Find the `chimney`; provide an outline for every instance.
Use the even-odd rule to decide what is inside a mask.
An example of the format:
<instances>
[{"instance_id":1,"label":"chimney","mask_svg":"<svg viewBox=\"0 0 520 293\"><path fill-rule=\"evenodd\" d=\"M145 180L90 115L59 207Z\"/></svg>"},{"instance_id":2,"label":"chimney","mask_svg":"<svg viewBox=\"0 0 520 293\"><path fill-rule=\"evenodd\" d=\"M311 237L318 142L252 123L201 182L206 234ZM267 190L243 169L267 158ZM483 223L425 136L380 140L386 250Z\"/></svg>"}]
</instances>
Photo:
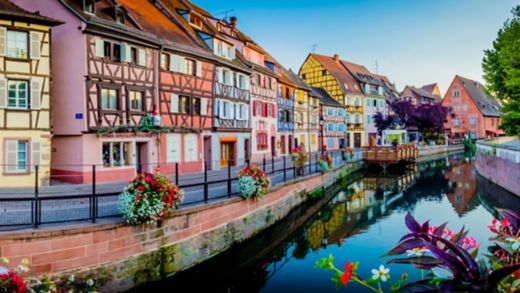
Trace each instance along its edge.
<instances>
[{"instance_id":1,"label":"chimney","mask_svg":"<svg viewBox=\"0 0 520 293\"><path fill-rule=\"evenodd\" d=\"M340 56L337 54L336 53L333 57L334 61L339 62L340 60Z\"/></svg>"},{"instance_id":2,"label":"chimney","mask_svg":"<svg viewBox=\"0 0 520 293\"><path fill-rule=\"evenodd\" d=\"M237 27L237 17L235 16L231 16L230 19L230 24L233 29L236 29Z\"/></svg>"}]
</instances>

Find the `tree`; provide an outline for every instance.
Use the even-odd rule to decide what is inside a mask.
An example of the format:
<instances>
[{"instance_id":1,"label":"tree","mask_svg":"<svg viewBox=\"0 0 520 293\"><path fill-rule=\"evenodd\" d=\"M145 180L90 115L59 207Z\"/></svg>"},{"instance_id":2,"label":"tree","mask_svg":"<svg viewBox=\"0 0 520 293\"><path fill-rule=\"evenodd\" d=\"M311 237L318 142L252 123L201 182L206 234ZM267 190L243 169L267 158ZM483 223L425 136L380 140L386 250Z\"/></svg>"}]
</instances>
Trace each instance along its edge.
<instances>
[{"instance_id":1,"label":"tree","mask_svg":"<svg viewBox=\"0 0 520 293\"><path fill-rule=\"evenodd\" d=\"M400 128L418 130L421 134L434 133L442 133L444 130L444 125L447 120L448 115L452 115L451 108L443 106L439 103L431 104L422 104L416 107L409 99L399 99L388 103L391 114L385 115L378 111L374 116L374 122L379 132L390 128Z\"/></svg>"},{"instance_id":2,"label":"tree","mask_svg":"<svg viewBox=\"0 0 520 293\"><path fill-rule=\"evenodd\" d=\"M493 48L485 51L485 55L482 63L484 74L484 78L487 84L487 91L493 94L497 99L501 101L502 122L500 128L510 135L520 135L520 4L512 10L513 17L505 22L503 27L498 32L497 37L493 43Z\"/></svg>"}]
</instances>

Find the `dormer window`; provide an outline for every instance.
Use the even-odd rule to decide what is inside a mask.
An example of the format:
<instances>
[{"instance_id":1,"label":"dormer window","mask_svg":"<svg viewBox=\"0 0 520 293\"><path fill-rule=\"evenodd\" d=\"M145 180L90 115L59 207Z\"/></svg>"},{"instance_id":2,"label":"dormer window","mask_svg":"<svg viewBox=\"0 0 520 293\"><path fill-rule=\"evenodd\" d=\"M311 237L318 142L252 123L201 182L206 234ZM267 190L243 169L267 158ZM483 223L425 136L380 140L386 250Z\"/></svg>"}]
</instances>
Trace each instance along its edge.
<instances>
[{"instance_id":1,"label":"dormer window","mask_svg":"<svg viewBox=\"0 0 520 293\"><path fill-rule=\"evenodd\" d=\"M232 30L231 32L231 36L236 38L237 36L237 35L236 31Z\"/></svg>"},{"instance_id":2,"label":"dormer window","mask_svg":"<svg viewBox=\"0 0 520 293\"><path fill-rule=\"evenodd\" d=\"M198 28L202 28L202 19L198 16L191 13L190 12L189 19L189 23L193 26L197 27Z\"/></svg>"},{"instance_id":3,"label":"dormer window","mask_svg":"<svg viewBox=\"0 0 520 293\"><path fill-rule=\"evenodd\" d=\"M117 23L122 24L124 24L125 20L125 16L124 12L120 9L116 9L115 15L115 19Z\"/></svg>"},{"instance_id":4,"label":"dormer window","mask_svg":"<svg viewBox=\"0 0 520 293\"><path fill-rule=\"evenodd\" d=\"M83 7L84 11L88 13L95 14L95 1L93 0L83 0Z\"/></svg>"}]
</instances>

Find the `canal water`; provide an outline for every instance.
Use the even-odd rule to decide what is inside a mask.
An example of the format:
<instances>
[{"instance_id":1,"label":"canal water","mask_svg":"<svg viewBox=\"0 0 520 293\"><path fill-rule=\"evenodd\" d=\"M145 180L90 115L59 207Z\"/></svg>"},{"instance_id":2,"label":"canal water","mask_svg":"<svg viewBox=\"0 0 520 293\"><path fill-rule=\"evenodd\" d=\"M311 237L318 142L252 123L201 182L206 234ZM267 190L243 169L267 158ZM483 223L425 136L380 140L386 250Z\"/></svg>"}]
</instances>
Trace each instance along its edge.
<instances>
[{"instance_id":1,"label":"canal water","mask_svg":"<svg viewBox=\"0 0 520 293\"><path fill-rule=\"evenodd\" d=\"M480 253L486 253L491 235L487 228L496 214L495 207L520 209L520 199L477 175L472 161L461 154L415 164L401 174L389 175L359 174L325 192L325 196L295 210L286 219L250 240L240 244L228 251L171 278L158 283L149 284L136 290L145 292L338 292L331 281L332 273L315 267L316 261L333 254L337 268L343 268L346 261L360 261L359 273L362 277L369 278L371 269L379 267L386 260L381 256L392 248L407 231L403 221L408 210L420 221L430 220L432 225L439 225L447 221L451 230L457 230L464 226L470 228L470 233L481 247ZM400 278L403 272L407 272L411 280L418 278L418 272L407 265L389 264L390 273L394 281ZM339 292L367 292L365 288L355 284L340 288Z\"/></svg>"}]
</instances>

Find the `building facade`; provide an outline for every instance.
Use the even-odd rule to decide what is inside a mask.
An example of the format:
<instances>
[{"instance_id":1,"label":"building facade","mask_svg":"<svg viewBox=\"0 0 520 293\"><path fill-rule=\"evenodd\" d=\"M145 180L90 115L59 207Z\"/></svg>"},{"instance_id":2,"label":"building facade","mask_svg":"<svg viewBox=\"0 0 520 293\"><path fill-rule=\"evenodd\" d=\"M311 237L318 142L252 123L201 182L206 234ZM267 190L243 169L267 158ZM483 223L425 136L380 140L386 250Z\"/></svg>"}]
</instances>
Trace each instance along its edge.
<instances>
[{"instance_id":1,"label":"building facade","mask_svg":"<svg viewBox=\"0 0 520 293\"><path fill-rule=\"evenodd\" d=\"M1 0L0 5L0 145L0 165L2 169L0 176L0 187L30 186L34 184L36 167L38 166L39 184L48 184L50 171L51 140L52 136L51 127L51 61L51 31L53 26L60 25L59 21L36 14L23 9L6 0Z\"/></svg>"},{"instance_id":2,"label":"building facade","mask_svg":"<svg viewBox=\"0 0 520 293\"><path fill-rule=\"evenodd\" d=\"M295 122L294 118L295 96L296 84L287 77L288 75L284 69L284 73L280 72L278 78L278 94L277 101L278 113L277 144L278 154L281 156L289 155L296 146L294 142L294 136Z\"/></svg>"},{"instance_id":3,"label":"building facade","mask_svg":"<svg viewBox=\"0 0 520 293\"><path fill-rule=\"evenodd\" d=\"M448 136L452 139L461 139L467 136L473 139L480 139L505 135L504 132L498 128L501 122L500 117L499 105L494 99L487 95L482 84L476 81L456 75L442 100L442 105L452 108L454 117L449 117L445 126Z\"/></svg>"},{"instance_id":4,"label":"building facade","mask_svg":"<svg viewBox=\"0 0 520 293\"><path fill-rule=\"evenodd\" d=\"M322 88L312 88L312 94L318 96L320 100L319 121L320 119L319 140L319 151L335 150L344 149L346 146L345 142L346 128L346 120L345 122L346 112L344 106L339 103L334 99Z\"/></svg>"},{"instance_id":5,"label":"building facade","mask_svg":"<svg viewBox=\"0 0 520 293\"><path fill-rule=\"evenodd\" d=\"M308 126L309 130L310 140L310 152L316 152L320 150L319 136L320 128L319 122L320 120L320 97L312 88L309 94L309 115L308 113L309 121Z\"/></svg>"},{"instance_id":6,"label":"building facade","mask_svg":"<svg viewBox=\"0 0 520 293\"><path fill-rule=\"evenodd\" d=\"M402 93L400 95L400 99L409 99L414 105L427 104L432 104L437 103L441 101L441 97L437 96L424 88L429 89L430 85L419 88L412 86L406 86ZM438 86L434 87L433 92L437 93L438 89Z\"/></svg>"}]
</instances>

